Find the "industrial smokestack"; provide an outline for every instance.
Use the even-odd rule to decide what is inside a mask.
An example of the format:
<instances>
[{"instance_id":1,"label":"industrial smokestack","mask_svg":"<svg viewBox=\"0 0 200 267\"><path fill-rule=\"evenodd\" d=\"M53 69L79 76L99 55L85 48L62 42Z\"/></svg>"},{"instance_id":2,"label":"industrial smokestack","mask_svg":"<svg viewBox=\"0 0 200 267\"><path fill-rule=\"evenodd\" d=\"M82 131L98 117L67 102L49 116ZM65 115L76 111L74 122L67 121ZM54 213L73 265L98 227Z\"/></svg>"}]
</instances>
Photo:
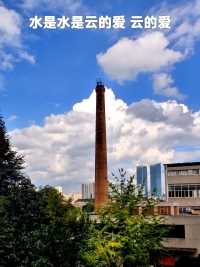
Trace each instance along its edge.
<instances>
[{"instance_id":1,"label":"industrial smokestack","mask_svg":"<svg viewBox=\"0 0 200 267\"><path fill-rule=\"evenodd\" d=\"M97 210L103 206L107 201L108 197L108 188L107 165L107 153L106 132L106 128L105 105L105 88L102 82L97 82L96 89L96 128L95 151L95 210Z\"/></svg>"}]
</instances>

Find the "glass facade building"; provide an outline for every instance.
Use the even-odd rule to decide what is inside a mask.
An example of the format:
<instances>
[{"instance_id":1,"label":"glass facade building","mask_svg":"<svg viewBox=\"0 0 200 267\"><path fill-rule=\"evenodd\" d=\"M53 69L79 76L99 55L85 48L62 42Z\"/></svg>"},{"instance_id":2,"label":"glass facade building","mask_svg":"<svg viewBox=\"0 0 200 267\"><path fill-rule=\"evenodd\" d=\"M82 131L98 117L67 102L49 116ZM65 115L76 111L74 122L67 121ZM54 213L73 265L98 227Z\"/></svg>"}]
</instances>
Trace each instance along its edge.
<instances>
[{"instance_id":1,"label":"glass facade building","mask_svg":"<svg viewBox=\"0 0 200 267\"><path fill-rule=\"evenodd\" d=\"M159 163L158 164L150 165L150 177L151 191L151 195L158 197L162 199L164 198L166 193L165 190L165 172L164 165Z\"/></svg>"},{"instance_id":2,"label":"glass facade building","mask_svg":"<svg viewBox=\"0 0 200 267\"><path fill-rule=\"evenodd\" d=\"M160 163L157 164L141 166L137 166L136 169L136 176L137 186L141 187L142 185L144 192L144 196L149 196L147 197L154 196L163 199L165 196L165 174L164 165Z\"/></svg>"},{"instance_id":3,"label":"glass facade building","mask_svg":"<svg viewBox=\"0 0 200 267\"><path fill-rule=\"evenodd\" d=\"M149 173L148 166L137 166L136 171L136 176L137 186L141 188L143 187L144 195L144 196L148 196L149 194Z\"/></svg>"}]
</instances>

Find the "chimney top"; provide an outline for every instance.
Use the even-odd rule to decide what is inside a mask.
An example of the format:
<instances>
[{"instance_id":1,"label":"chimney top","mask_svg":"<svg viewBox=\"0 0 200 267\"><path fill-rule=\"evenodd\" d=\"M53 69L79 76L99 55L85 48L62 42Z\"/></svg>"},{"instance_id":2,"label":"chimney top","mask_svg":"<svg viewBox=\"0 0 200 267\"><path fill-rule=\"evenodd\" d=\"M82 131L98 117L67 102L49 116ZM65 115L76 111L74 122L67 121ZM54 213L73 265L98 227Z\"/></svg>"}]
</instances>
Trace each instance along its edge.
<instances>
[{"instance_id":1,"label":"chimney top","mask_svg":"<svg viewBox=\"0 0 200 267\"><path fill-rule=\"evenodd\" d=\"M101 78L97 78L97 86L104 86L103 82L102 82Z\"/></svg>"},{"instance_id":2,"label":"chimney top","mask_svg":"<svg viewBox=\"0 0 200 267\"><path fill-rule=\"evenodd\" d=\"M105 88L103 83L100 79L98 80L97 81L96 88L96 92L100 92L98 93L102 92L105 92Z\"/></svg>"}]
</instances>

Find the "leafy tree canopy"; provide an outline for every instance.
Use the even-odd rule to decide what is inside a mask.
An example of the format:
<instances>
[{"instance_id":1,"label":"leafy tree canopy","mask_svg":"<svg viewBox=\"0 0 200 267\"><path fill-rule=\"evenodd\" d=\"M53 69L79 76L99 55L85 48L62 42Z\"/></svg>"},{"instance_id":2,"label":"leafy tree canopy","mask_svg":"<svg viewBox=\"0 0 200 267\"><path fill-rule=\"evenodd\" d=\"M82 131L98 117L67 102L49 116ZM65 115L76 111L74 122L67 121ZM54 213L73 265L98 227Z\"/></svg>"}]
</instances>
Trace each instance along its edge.
<instances>
[{"instance_id":1,"label":"leafy tree canopy","mask_svg":"<svg viewBox=\"0 0 200 267\"><path fill-rule=\"evenodd\" d=\"M30 187L32 186L30 180L23 174L24 162L23 157L13 150L8 135L6 131L5 124L2 117L0 115L0 196L5 195L5 196L9 194L12 189L18 187Z\"/></svg>"},{"instance_id":2,"label":"leafy tree canopy","mask_svg":"<svg viewBox=\"0 0 200 267\"><path fill-rule=\"evenodd\" d=\"M148 211L154 206L154 200L144 199L142 192L135 185L133 177L127 177L126 173L123 169L119 169L119 177L115 175L115 182L110 184L110 200L106 206L101 210L95 222L91 227L89 237L82 252L82 256L85 266L92 267L96 266L100 267L143 266L148 266L153 260L154 255L160 250L162 246L161 243L163 235L163 231L158 227L161 221L159 217L152 215L148 215ZM134 211L140 207L143 207L143 213L134 214Z\"/></svg>"},{"instance_id":3,"label":"leafy tree canopy","mask_svg":"<svg viewBox=\"0 0 200 267\"><path fill-rule=\"evenodd\" d=\"M0 266L7 267L49 267L60 267L77 266L80 261L80 249L82 240L87 233L87 229L88 223L87 218L78 208L74 207L70 201L65 201L62 195L55 189L51 187L46 187L37 191L23 172L23 166L24 162L23 157L18 154L11 146L2 117L0 117Z\"/></svg>"}]
</instances>

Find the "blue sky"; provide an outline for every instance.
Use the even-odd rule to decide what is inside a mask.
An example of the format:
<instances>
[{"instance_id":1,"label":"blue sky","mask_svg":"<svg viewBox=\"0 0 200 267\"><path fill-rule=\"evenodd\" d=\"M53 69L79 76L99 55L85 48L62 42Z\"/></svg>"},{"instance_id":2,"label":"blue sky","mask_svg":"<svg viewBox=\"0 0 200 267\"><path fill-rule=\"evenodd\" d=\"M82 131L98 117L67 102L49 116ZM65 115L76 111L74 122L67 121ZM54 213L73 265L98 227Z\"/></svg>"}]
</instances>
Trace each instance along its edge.
<instances>
[{"instance_id":1,"label":"blue sky","mask_svg":"<svg viewBox=\"0 0 200 267\"><path fill-rule=\"evenodd\" d=\"M157 109L160 103L167 103L174 107L180 107L184 116L190 114L193 120L200 110L199 97L200 38L200 1L174 1L170 0L162 1L151 0L147 1L117 0L110 1L48 0L21 0L15 1L0 1L0 57L1 61L0 66L0 111L6 119L8 130L14 132L13 141L20 151L26 154L26 144L22 144L18 135L22 134L22 139L25 129L30 132L32 126L45 128L45 119L52 114L59 116L70 113L75 103L82 103L83 99L88 99L96 83L96 79L100 77L108 88L112 88L116 99L120 99L129 107L134 103L140 103L144 104L143 99L149 99ZM123 30L46 30L42 29L36 30L29 28L29 18L36 15L40 16L51 15L59 16L88 15L94 15L98 16L105 15L113 16L118 15L125 15L127 20L133 15L171 15L172 22L170 31L166 30L140 30L132 29L128 26ZM185 133L182 135L184 146L180 148L178 141L165 149L166 154L182 150L191 152L200 146L200 140L193 138L197 141L191 147ZM115 155L111 160L114 166L122 162L128 168L132 168L136 161L134 157L128 159ZM130 59L124 51L128 43L130 44ZM145 40L144 52L139 45L138 40ZM189 159L198 160L200 155L196 152L194 156L190 155ZM152 42L156 38L161 45L155 48ZM63 174L59 181L54 183L65 184ZM166 157L166 160L175 160L175 154L170 157ZM3 58L7 58L7 65L3 64ZM30 175L37 176L31 168ZM121 64L121 57L125 57L125 62ZM151 53L157 49L159 55ZM50 172L46 166L46 172L51 176ZM3 26L6 19L8 27ZM157 161L162 160L158 154ZM121 69L125 76L121 77ZM180 138L178 133L174 139ZM148 66L145 65L145 60L148 61ZM158 108L156 114L162 111ZM182 114L177 120L182 120ZM149 107L145 101L145 108ZM163 111L167 108L162 105ZM16 139L14 134L18 131ZM151 127L147 124L144 128ZM72 179L77 176L72 174ZM49 182L47 178L44 183ZM172 126L176 127L177 122ZM75 188L72 183L71 188Z\"/></svg>"},{"instance_id":2,"label":"blue sky","mask_svg":"<svg viewBox=\"0 0 200 267\"><path fill-rule=\"evenodd\" d=\"M15 9L23 18L23 23L22 27L24 44L27 48L27 51L35 57L36 63L32 65L25 61L22 61L15 65L13 70L5 71L3 73L6 91L1 93L1 110L5 117L9 117L15 114L18 118L15 123L9 124L9 128L18 127L24 127L30 124L30 120L40 124L44 117L50 113L59 113L70 109L74 103L88 96L95 85L96 78L100 77L106 84L114 89L117 96L123 99L128 103L144 98L152 98L158 100L167 99L162 96L156 96L153 92L150 74L140 75L136 80L126 81L122 84L117 83L108 77L97 63L96 56L97 54L106 50L122 37L129 37L134 38L138 33L135 29L130 29L118 31L104 30L106 31L96 30L68 31L34 30L28 28L29 23L28 18L36 14L39 16L50 15L71 15L70 11L65 13L60 10L50 10L44 11L39 7L35 10L25 10L20 7L20 1L15 1L14 6L12 1L5 1L5 6L10 9ZM195 53L176 66L172 71L176 84L180 87L182 92L188 96L184 102L194 109L199 109L198 93L198 71L200 59L200 42L195 44ZM159 1L125 1L113 1L101 1L83 1L83 5L87 7L88 14L107 15L125 15L128 17L132 15L151 15L150 11ZM184 1L164 1L172 7L180 3L183 4ZM86 13L80 9L73 13L83 15Z\"/></svg>"}]
</instances>

